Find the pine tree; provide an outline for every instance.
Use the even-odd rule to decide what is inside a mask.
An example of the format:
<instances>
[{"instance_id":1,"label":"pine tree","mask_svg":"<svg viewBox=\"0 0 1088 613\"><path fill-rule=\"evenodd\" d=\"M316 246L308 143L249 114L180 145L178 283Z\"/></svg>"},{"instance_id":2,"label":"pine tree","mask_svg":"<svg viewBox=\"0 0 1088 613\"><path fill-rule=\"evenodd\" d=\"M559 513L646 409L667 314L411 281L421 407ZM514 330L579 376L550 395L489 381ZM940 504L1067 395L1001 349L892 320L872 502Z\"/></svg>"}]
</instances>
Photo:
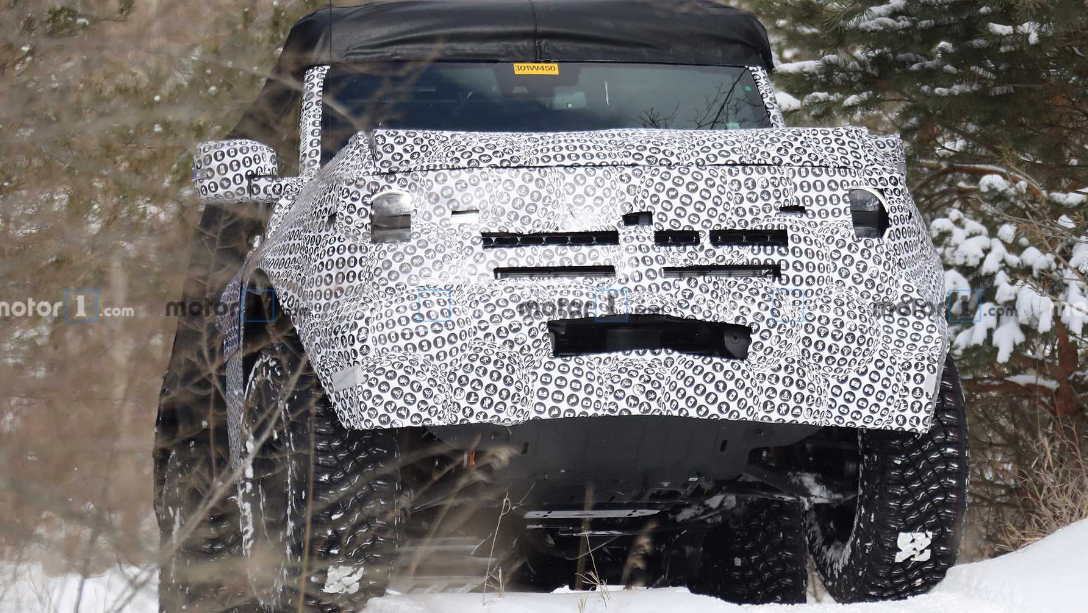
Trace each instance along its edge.
<instances>
[{"instance_id":1,"label":"pine tree","mask_svg":"<svg viewBox=\"0 0 1088 613\"><path fill-rule=\"evenodd\" d=\"M1016 483L1029 473L1034 451L1030 444L1039 431L1085 421L1088 386L1088 42L1088 6L1081 0L976 2L964 0L915 0L867 1L767 0L754 6L780 43L782 61L774 77L788 120L795 124L815 123L864 125L876 131L901 133L909 151L908 182L945 262L952 343L971 404L975 453L974 497L995 509L1017 502Z\"/></svg>"},{"instance_id":2,"label":"pine tree","mask_svg":"<svg viewBox=\"0 0 1088 613\"><path fill-rule=\"evenodd\" d=\"M1088 201L1088 38L1088 11L1081 0L995 2L896 0L884 3L861 1L770 0L757 7L783 38L791 56L803 59L779 65L774 80L786 95L795 122L848 122L901 132L909 148L911 189L922 211L939 217L932 229L946 260L948 290L982 291L981 303L993 305L978 324L954 326L955 351L963 353L971 389L1041 396L1041 406L1055 416L1084 415L1084 404L1088 263L1085 205ZM1040 383L1009 377L1037 373Z\"/></svg>"}]
</instances>

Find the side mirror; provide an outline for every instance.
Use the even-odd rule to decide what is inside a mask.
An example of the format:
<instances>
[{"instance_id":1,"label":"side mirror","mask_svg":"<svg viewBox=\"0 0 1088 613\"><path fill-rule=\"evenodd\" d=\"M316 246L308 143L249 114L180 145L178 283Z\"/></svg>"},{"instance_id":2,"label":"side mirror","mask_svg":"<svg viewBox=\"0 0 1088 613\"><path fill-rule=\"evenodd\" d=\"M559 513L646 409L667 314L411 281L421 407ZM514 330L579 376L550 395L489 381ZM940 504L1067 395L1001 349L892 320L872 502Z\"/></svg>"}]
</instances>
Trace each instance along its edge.
<instances>
[{"instance_id":1,"label":"side mirror","mask_svg":"<svg viewBox=\"0 0 1088 613\"><path fill-rule=\"evenodd\" d=\"M194 156L192 179L199 192L201 203L244 202L276 202L282 194L283 182L276 179L277 167L277 157L274 149L256 141L245 139L201 142Z\"/></svg>"}]
</instances>

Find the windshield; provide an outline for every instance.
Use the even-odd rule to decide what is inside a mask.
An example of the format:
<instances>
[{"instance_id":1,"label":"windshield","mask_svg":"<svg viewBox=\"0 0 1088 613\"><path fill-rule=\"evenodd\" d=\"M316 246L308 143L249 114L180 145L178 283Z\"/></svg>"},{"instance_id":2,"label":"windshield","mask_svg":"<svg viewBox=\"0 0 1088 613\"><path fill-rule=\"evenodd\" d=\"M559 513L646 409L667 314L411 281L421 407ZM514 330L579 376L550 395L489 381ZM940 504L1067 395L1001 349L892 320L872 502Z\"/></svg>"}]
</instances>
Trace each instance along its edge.
<instances>
[{"instance_id":1,"label":"windshield","mask_svg":"<svg viewBox=\"0 0 1088 613\"><path fill-rule=\"evenodd\" d=\"M341 149L356 132L375 128L494 132L555 132L630 128L729 129L770 127L769 116L750 72L743 67L610 63L529 64L440 62L428 64L362 64L333 66L326 77L322 120L323 154L325 161Z\"/></svg>"}]
</instances>

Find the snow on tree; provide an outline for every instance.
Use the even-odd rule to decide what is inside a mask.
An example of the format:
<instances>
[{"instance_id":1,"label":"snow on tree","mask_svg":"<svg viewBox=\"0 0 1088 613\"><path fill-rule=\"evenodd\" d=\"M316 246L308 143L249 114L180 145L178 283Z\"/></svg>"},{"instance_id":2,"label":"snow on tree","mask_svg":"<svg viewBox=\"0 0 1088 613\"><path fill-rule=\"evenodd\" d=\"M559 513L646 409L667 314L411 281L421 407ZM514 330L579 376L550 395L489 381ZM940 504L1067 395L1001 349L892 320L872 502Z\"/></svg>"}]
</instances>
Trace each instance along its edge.
<instances>
[{"instance_id":1,"label":"snow on tree","mask_svg":"<svg viewBox=\"0 0 1088 613\"><path fill-rule=\"evenodd\" d=\"M909 185L922 211L931 216L931 231L946 263L948 289L972 305L950 305L954 351L961 355L972 391L998 391L1040 399L1041 406L1055 416L1083 416L1088 378L1084 322L1088 316L1088 264L1085 207L1088 197L1088 12L1081 0L1058 0L1052 3L897 0L886 2L861 1L771 0L753 6L790 50L781 56L795 60L778 65L775 80L794 123L852 123L901 133L909 147ZM1015 377L1026 372L1038 373L1040 384Z\"/></svg>"}]
</instances>

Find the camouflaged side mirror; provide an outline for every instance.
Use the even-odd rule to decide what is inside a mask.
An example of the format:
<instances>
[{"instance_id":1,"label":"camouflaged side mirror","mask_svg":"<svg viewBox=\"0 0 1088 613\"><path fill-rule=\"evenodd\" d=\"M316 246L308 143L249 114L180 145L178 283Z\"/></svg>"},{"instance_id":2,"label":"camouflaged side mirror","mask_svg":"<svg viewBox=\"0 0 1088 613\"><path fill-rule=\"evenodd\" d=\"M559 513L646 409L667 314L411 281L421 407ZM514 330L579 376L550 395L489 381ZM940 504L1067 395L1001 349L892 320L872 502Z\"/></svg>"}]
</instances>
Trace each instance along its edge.
<instances>
[{"instance_id":1,"label":"camouflaged side mirror","mask_svg":"<svg viewBox=\"0 0 1088 613\"><path fill-rule=\"evenodd\" d=\"M199 145L195 154L192 181L199 191L201 203L236 202L250 202L273 203L281 198L285 181L277 178L277 155L273 148L253 140L243 139L204 142Z\"/></svg>"}]
</instances>

